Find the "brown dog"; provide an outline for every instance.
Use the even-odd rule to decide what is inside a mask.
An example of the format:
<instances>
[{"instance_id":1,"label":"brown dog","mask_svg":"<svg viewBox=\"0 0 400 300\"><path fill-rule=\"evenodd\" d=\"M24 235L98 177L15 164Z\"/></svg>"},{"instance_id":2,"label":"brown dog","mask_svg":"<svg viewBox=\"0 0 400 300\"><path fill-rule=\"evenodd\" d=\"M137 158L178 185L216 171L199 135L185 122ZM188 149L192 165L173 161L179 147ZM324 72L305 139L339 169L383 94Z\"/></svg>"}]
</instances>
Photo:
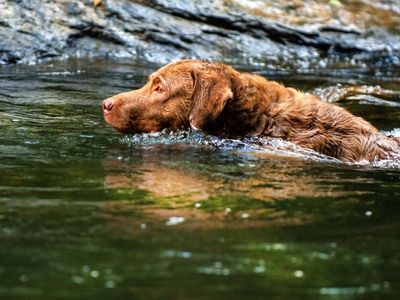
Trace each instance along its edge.
<instances>
[{"instance_id":1,"label":"brown dog","mask_svg":"<svg viewBox=\"0 0 400 300\"><path fill-rule=\"evenodd\" d=\"M157 132L165 128L175 129L192 127L214 135L229 137L240 137L252 135L281 138L296 144L339 159L352 162L362 160L388 159L395 153L400 153L400 139L385 136L369 123L361 118L353 115L342 108L320 101L317 97L302 93L292 88L287 88L273 81L269 81L262 77L246 73L241 73L224 64L195 60L181 60L167 65L152 74L145 86L137 90L117 95L103 101L103 109L105 120L118 131L125 133Z\"/></svg>"}]
</instances>

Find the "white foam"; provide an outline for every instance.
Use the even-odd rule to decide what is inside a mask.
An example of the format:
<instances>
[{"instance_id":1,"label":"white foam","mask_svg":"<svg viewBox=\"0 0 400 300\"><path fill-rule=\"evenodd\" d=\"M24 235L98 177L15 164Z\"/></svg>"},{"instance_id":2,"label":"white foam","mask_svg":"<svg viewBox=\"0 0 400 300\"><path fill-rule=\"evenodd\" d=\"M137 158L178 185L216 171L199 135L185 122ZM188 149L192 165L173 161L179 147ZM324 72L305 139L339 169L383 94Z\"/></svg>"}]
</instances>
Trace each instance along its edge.
<instances>
[{"instance_id":1,"label":"white foam","mask_svg":"<svg viewBox=\"0 0 400 300\"><path fill-rule=\"evenodd\" d=\"M293 143L276 138L258 137L246 137L242 139L227 139L209 135L201 131L193 130L182 130L172 131L167 129L157 133L138 134L125 136L121 142L136 146L147 147L161 144L168 145L175 145L182 144L207 146L217 148L223 151L251 152L255 152L303 159L317 161L333 163L343 163L335 158L327 156L309 149L300 147ZM370 162L366 161L359 161L352 164L359 165L386 168L400 168L400 153L393 155L391 159ZM400 127L389 131L382 132L386 135L390 135L400 137Z\"/></svg>"}]
</instances>

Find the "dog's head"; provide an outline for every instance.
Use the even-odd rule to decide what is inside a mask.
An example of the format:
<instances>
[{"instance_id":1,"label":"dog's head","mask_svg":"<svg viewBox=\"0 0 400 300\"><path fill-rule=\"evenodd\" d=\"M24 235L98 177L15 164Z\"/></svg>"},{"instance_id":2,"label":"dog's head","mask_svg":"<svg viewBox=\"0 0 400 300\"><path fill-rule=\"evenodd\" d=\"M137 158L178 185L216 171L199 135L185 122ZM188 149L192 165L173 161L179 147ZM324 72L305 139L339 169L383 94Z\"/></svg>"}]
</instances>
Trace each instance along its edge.
<instances>
[{"instance_id":1,"label":"dog's head","mask_svg":"<svg viewBox=\"0 0 400 300\"><path fill-rule=\"evenodd\" d=\"M240 74L230 67L223 64L215 64L204 61L192 60L181 60L167 65L150 75L146 84L140 89L116 95L103 101L102 106L105 119L109 124L120 132L127 133L157 132L165 128L177 129L190 127L197 129L207 130L215 126L215 122L233 96L232 86L234 77Z\"/></svg>"}]
</instances>

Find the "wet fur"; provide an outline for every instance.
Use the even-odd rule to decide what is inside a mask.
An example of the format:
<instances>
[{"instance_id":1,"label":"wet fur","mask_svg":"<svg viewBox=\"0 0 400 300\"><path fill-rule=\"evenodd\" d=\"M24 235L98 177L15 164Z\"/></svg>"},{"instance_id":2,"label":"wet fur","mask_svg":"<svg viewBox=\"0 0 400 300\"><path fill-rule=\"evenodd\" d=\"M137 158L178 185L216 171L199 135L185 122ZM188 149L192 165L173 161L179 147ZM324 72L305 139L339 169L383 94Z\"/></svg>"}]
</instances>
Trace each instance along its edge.
<instances>
[{"instance_id":1,"label":"wet fur","mask_svg":"<svg viewBox=\"0 0 400 300\"><path fill-rule=\"evenodd\" d=\"M175 129L192 127L215 135L227 137L240 137L252 135L280 138L327 155L349 162L364 160L388 159L394 154L400 152L400 139L385 136L367 121L350 113L344 109L334 105L320 101L317 97L284 86L278 83L253 74L239 72L225 64L194 60L182 60L165 66L151 75L146 85L141 89L112 97L113 107L112 111L105 113L105 120L120 132L131 133L159 131L165 128Z\"/></svg>"}]
</instances>

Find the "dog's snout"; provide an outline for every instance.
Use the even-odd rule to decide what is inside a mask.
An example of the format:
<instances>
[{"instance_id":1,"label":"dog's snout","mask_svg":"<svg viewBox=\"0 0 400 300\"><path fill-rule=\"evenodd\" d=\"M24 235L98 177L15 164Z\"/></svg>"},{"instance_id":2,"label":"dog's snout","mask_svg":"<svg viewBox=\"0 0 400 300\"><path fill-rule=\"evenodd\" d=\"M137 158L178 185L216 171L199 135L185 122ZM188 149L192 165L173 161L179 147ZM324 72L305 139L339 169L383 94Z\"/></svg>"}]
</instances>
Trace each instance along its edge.
<instances>
[{"instance_id":1,"label":"dog's snout","mask_svg":"<svg viewBox=\"0 0 400 300\"><path fill-rule=\"evenodd\" d=\"M109 99L104 100L102 103L103 110L106 112L110 112L112 110L113 106L113 100L109 98Z\"/></svg>"}]
</instances>

